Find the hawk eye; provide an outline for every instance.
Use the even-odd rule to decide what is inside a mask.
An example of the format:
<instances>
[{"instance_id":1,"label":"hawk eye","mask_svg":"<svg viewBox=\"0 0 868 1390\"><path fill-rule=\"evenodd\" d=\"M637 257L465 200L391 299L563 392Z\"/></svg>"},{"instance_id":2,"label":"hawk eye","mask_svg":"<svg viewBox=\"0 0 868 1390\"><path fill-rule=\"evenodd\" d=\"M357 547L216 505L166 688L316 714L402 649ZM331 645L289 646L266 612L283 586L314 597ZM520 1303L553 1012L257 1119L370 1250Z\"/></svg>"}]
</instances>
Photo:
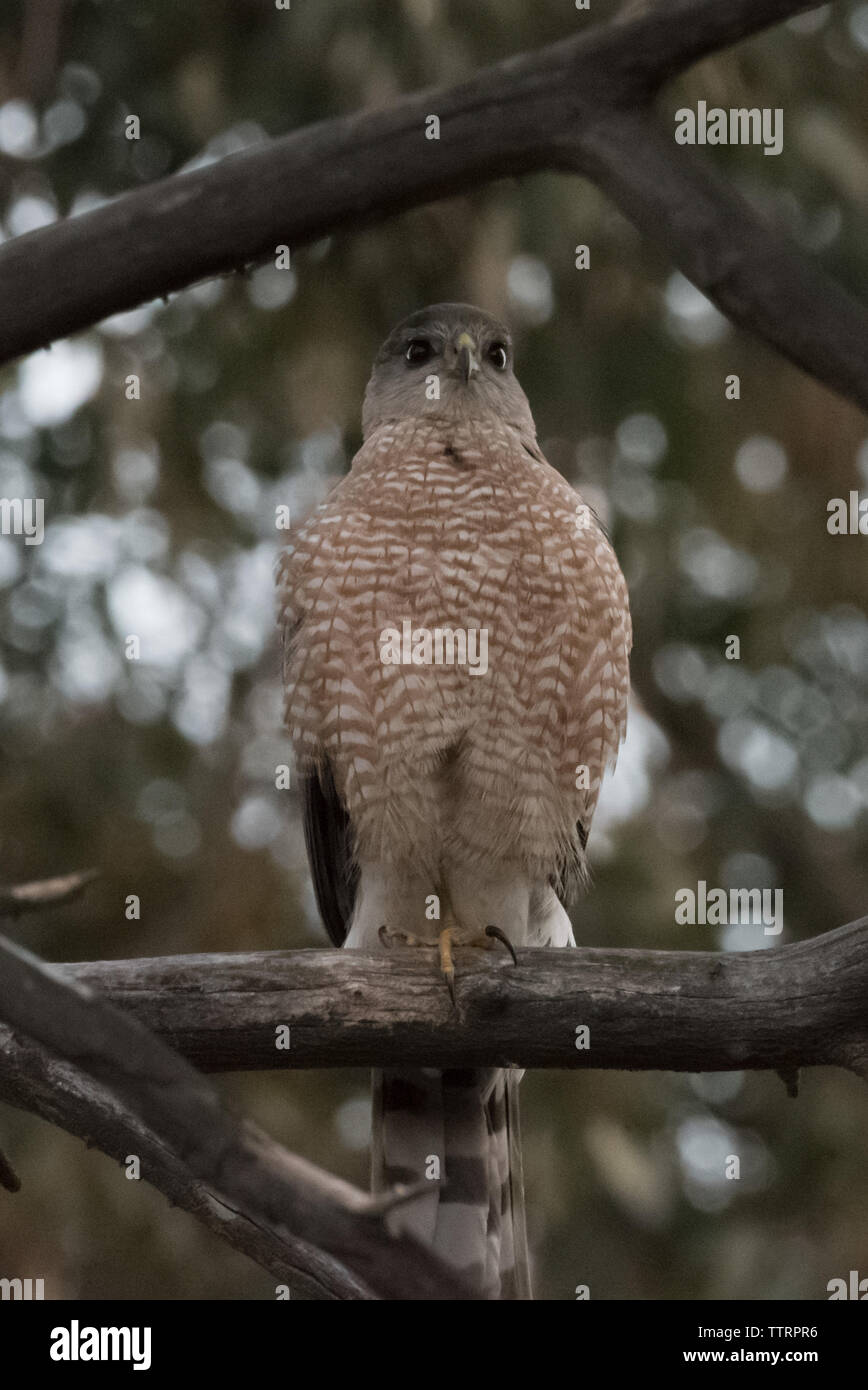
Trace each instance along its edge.
<instances>
[{"instance_id":1,"label":"hawk eye","mask_svg":"<svg viewBox=\"0 0 868 1390\"><path fill-rule=\"evenodd\" d=\"M503 342L497 341L490 346L487 352L488 359L495 367L499 371L505 371L508 365L508 354L506 346Z\"/></svg>"},{"instance_id":2,"label":"hawk eye","mask_svg":"<svg viewBox=\"0 0 868 1390\"><path fill-rule=\"evenodd\" d=\"M417 365L428 361L432 354L432 348L430 342L423 338L416 338L410 341L405 353L405 360L411 365Z\"/></svg>"}]
</instances>

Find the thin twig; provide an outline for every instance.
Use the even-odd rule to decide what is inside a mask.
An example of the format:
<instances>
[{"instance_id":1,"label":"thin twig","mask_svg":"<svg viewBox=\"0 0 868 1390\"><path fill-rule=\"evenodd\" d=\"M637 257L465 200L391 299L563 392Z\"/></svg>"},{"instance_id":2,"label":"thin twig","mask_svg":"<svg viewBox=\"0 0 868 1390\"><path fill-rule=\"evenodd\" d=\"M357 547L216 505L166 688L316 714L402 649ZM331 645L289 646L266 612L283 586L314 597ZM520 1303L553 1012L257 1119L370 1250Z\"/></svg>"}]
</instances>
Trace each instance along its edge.
<instances>
[{"instance_id":1,"label":"thin twig","mask_svg":"<svg viewBox=\"0 0 868 1390\"><path fill-rule=\"evenodd\" d=\"M25 913L37 911L67 903L79 897L88 885L99 876L99 871L94 868L65 875L6 888L0 887L0 916L16 917Z\"/></svg>"}]
</instances>

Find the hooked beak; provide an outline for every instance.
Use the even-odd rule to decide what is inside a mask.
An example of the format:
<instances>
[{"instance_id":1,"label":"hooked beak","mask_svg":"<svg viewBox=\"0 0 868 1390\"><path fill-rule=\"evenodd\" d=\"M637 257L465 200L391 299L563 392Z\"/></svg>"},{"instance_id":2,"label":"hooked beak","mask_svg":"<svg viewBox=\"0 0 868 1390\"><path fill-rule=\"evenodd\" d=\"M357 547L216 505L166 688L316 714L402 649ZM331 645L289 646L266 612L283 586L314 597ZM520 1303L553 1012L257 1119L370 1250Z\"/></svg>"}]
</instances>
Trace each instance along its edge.
<instances>
[{"instance_id":1,"label":"hooked beak","mask_svg":"<svg viewBox=\"0 0 868 1390\"><path fill-rule=\"evenodd\" d=\"M472 376L480 370L480 365L477 355L477 345L469 333L463 331L456 341L456 371L466 386L469 382Z\"/></svg>"}]
</instances>

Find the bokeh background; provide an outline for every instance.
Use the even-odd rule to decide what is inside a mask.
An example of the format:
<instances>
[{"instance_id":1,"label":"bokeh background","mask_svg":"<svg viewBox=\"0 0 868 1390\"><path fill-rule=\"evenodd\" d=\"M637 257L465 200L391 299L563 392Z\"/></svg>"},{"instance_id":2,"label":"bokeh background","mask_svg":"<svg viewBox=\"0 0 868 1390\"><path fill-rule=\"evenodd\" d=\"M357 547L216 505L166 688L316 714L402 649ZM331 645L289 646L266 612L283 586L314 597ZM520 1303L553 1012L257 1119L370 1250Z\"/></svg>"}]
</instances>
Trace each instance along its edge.
<instances>
[{"instance_id":1,"label":"bokeh background","mask_svg":"<svg viewBox=\"0 0 868 1390\"><path fill-rule=\"evenodd\" d=\"M280 720L279 656L271 593L278 502L299 521L345 470L360 441L359 407L372 354L395 320L430 301L467 298L509 318L545 453L607 516L631 588L636 699L627 746L590 840L595 884L573 914L582 943L685 949L772 949L852 920L868 910L868 642L865 538L828 535L827 500L868 486L868 430L864 417L729 323L587 182L549 174L503 183L293 252L290 271L267 267L207 282L110 320L0 373L0 496L45 498L47 531L42 547L0 536L0 881L9 884L94 865L102 875L81 903L17 922L11 933L49 960L322 946L293 791L275 790L275 766L290 759ZM592 16L565 0L296 0L282 13L268 0L6 1L0 19L0 236L10 238L87 209L120 192L335 114L387 104L403 91L462 79L481 65L605 20L617 7L595 0ZM529 1218L539 1295L563 1300L588 1283L593 1298L825 1298L828 1279L868 1269L868 1088L853 1075L822 1069L804 1074L797 1102L774 1074L534 1073L522 1084ZM660 98L658 117L673 130L675 109L696 102L784 108L784 153L770 158L754 147L705 151L756 206L858 295L868 293L868 3L829 5L698 66ZM96 1152L31 1116L0 1108L0 1138L24 1179L20 1195L0 1194L0 1275L46 1277L49 1297L272 1298L273 1280ZM222 1090L291 1148L361 1184L367 1179L368 1074L349 1071L223 1077ZM784 888L785 932L674 925L674 893L702 879L713 885ZM142 660L125 660L124 637L141 637ZM724 1179L728 1153L741 1155L741 1180ZM140 116L141 140L123 138L127 115ZM128 894L141 896L141 921L125 919ZM591 269L575 269L577 245L591 246ZM740 376L741 400L725 399L724 379ZM141 400L126 399L124 380L139 375ZM741 637L740 661L723 655L730 634Z\"/></svg>"}]
</instances>

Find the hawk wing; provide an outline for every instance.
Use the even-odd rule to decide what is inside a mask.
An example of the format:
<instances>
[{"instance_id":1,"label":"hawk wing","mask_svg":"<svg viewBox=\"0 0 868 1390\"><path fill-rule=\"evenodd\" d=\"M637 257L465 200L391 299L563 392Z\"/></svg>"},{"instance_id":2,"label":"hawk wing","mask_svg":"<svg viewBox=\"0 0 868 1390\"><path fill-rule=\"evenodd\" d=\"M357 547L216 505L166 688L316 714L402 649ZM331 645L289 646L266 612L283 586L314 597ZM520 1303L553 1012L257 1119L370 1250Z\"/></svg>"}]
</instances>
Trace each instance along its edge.
<instances>
[{"instance_id":1,"label":"hawk wing","mask_svg":"<svg viewBox=\"0 0 868 1390\"><path fill-rule=\"evenodd\" d=\"M303 821L305 841L317 903L324 925L333 944L338 947L343 946L355 901L359 874L353 855L351 826L347 811L336 790L330 765L326 759L319 769L302 775Z\"/></svg>"},{"instance_id":2,"label":"hawk wing","mask_svg":"<svg viewBox=\"0 0 868 1390\"><path fill-rule=\"evenodd\" d=\"M358 869L354 860L352 834L348 812L336 789L331 765L323 753L315 765L307 764L296 776L301 795L304 838L318 908L331 942L338 947L344 944L357 893ZM293 549L289 547L278 557L276 572L282 638L284 687L287 687L290 656L300 634L303 618L295 590L296 576L293 570Z\"/></svg>"}]
</instances>

